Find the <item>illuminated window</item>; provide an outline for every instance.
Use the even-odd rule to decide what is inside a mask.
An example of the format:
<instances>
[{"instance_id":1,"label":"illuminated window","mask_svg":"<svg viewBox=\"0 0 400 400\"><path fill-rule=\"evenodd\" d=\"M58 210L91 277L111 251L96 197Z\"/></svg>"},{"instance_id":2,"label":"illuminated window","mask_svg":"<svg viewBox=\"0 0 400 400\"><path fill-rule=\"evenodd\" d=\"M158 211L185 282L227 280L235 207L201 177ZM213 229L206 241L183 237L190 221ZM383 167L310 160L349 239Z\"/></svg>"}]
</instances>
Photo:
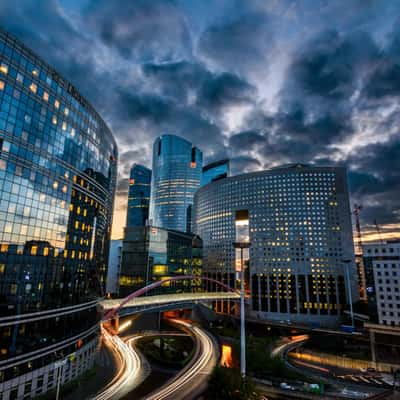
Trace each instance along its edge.
<instances>
[{"instance_id":1,"label":"illuminated window","mask_svg":"<svg viewBox=\"0 0 400 400\"><path fill-rule=\"evenodd\" d=\"M58 100L55 100L54 105L56 109L57 107L57 110L60 106L60 104Z\"/></svg>"},{"instance_id":2,"label":"illuminated window","mask_svg":"<svg viewBox=\"0 0 400 400\"><path fill-rule=\"evenodd\" d=\"M49 248L48 247L44 247L43 254L44 256L48 256L49 252Z\"/></svg>"},{"instance_id":3,"label":"illuminated window","mask_svg":"<svg viewBox=\"0 0 400 400\"><path fill-rule=\"evenodd\" d=\"M4 81L0 81L0 90L4 90L5 85Z\"/></svg>"},{"instance_id":4,"label":"illuminated window","mask_svg":"<svg viewBox=\"0 0 400 400\"><path fill-rule=\"evenodd\" d=\"M75 135L75 128L71 128L71 136L74 137Z\"/></svg>"},{"instance_id":5,"label":"illuminated window","mask_svg":"<svg viewBox=\"0 0 400 400\"><path fill-rule=\"evenodd\" d=\"M0 72L4 73L5 74L9 73L8 72L8 67L5 63L1 63L0 66Z\"/></svg>"},{"instance_id":6,"label":"illuminated window","mask_svg":"<svg viewBox=\"0 0 400 400\"><path fill-rule=\"evenodd\" d=\"M31 91L31 92L36 93L37 91L37 86L36 84L32 82L30 86L29 87Z\"/></svg>"},{"instance_id":7,"label":"illuminated window","mask_svg":"<svg viewBox=\"0 0 400 400\"><path fill-rule=\"evenodd\" d=\"M66 106L64 110L64 115L68 116L69 114L69 110Z\"/></svg>"},{"instance_id":8,"label":"illuminated window","mask_svg":"<svg viewBox=\"0 0 400 400\"><path fill-rule=\"evenodd\" d=\"M58 183L59 182L55 181L53 183L53 188L56 189L58 188Z\"/></svg>"},{"instance_id":9,"label":"illuminated window","mask_svg":"<svg viewBox=\"0 0 400 400\"><path fill-rule=\"evenodd\" d=\"M53 124L57 124L57 120L56 116L53 116L52 118L52 122Z\"/></svg>"},{"instance_id":10,"label":"illuminated window","mask_svg":"<svg viewBox=\"0 0 400 400\"><path fill-rule=\"evenodd\" d=\"M37 255L38 246L32 246L31 251L31 255Z\"/></svg>"},{"instance_id":11,"label":"illuminated window","mask_svg":"<svg viewBox=\"0 0 400 400\"><path fill-rule=\"evenodd\" d=\"M8 244L1 244L0 249L1 252L7 252L8 250Z\"/></svg>"},{"instance_id":12,"label":"illuminated window","mask_svg":"<svg viewBox=\"0 0 400 400\"><path fill-rule=\"evenodd\" d=\"M62 125L62 130L65 131L66 131L67 127L67 126L66 122L63 122Z\"/></svg>"},{"instance_id":13,"label":"illuminated window","mask_svg":"<svg viewBox=\"0 0 400 400\"><path fill-rule=\"evenodd\" d=\"M43 99L46 101L50 100L49 99L49 94L46 92L44 92L43 95Z\"/></svg>"},{"instance_id":14,"label":"illuminated window","mask_svg":"<svg viewBox=\"0 0 400 400\"><path fill-rule=\"evenodd\" d=\"M0 264L0 274L4 274L5 270L5 264Z\"/></svg>"},{"instance_id":15,"label":"illuminated window","mask_svg":"<svg viewBox=\"0 0 400 400\"><path fill-rule=\"evenodd\" d=\"M64 185L62 189L63 194L64 193L67 193L67 185Z\"/></svg>"},{"instance_id":16,"label":"illuminated window","mask_svg":"<svg viewBox=\"0 0 400 400\"><path fill-rule=\"evenodd\" d=\"M32 75L37 76L38 76L39 73L37 69L33 69L32 71Z\"/></svg>"},{"instance_id":17,"label":"illuminated window","mask_svg":"<svg viewBox=\"0 0 400 400\"><path fill-rule=\"evenodd\" d=\"M168 270L166 265L154 265L153 268L153 274L156 275L164 275L166 274Z\"/></svg>"}]
</instances>

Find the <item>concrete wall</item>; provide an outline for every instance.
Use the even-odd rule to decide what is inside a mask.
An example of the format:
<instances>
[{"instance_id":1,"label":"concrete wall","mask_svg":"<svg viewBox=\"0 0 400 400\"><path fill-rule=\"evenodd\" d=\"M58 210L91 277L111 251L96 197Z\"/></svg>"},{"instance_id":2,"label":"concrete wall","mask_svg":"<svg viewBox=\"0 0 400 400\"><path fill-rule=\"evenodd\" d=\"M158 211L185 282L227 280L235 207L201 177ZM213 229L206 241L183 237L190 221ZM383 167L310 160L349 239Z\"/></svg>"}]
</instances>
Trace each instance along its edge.
<instances>
[{"instance_id":1,"label":"concrete wall","mask_svg":"<svg viewBox=\"0 0 400 400\"><path fill-rule=\"evenodd\" d=\"M44 394L48 391L56 388L58 380L58 374L60 369L56 367L55 363L52 363L26 374L10 380L0 383L0 398L3 400L15 399L17 400L31 398ZM76 356L76 360L65 365L62 369L61 384L66 383L76 378L81 374L93 366L98 342L98 337L75 352Z\"/></svg>"}]
</instances>

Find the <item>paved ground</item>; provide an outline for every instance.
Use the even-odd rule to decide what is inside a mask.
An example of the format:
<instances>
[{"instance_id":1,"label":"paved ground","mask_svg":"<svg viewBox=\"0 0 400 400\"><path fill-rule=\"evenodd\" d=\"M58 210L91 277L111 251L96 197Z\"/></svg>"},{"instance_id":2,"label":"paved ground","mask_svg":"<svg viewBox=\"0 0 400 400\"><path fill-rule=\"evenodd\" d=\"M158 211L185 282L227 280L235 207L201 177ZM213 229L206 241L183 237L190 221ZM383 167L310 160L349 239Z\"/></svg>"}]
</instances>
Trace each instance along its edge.
<instances>
[{"instance_id":1,"label":"paved ground","mask_svg":"<svg viewBox=\"0 0 400 400\"><path fill-rule=\"evenodd\" d=\"M82 400L90 398L103 388L114 376L116 373L116 362L112 353L104 346L102 346L97 356L95 373L81 383L80 387L67 394L67 395L62 397L63 400Z\"/></svg>"}]
</instances>

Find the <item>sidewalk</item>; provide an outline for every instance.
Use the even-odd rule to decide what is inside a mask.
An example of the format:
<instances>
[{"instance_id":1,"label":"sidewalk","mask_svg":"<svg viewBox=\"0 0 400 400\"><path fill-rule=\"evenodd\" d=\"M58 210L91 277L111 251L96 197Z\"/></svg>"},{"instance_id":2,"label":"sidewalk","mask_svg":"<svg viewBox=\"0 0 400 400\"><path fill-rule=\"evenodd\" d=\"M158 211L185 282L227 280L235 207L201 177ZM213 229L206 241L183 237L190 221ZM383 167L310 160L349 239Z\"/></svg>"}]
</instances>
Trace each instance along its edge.
<instances>
[{"instance_id":1,"label":"sidewalk","mask_svg":"<svg viewBox=\"0 0 400 400\"><path fill-rule=\"evenodd\" d=\"M79 387L70 392L64 396L60 396L64 400L84 400L92 397L106 385L116 374L116 361L113 354L105 346L101 346L95 362L94 373L90 375L87 379L83 379Z\"/></svg>"}]
</instances>

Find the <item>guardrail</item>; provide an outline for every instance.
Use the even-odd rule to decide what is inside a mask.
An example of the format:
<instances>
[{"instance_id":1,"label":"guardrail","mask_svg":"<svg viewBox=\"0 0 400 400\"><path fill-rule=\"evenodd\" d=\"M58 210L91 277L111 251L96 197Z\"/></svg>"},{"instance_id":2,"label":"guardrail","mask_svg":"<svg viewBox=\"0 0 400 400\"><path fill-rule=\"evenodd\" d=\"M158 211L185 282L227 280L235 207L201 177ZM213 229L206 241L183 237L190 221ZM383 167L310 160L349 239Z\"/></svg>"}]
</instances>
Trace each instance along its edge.
<instances>
[{"instance_id":1,"label":"guardrail","mask_svg":"<svg viewBox=\"0 0 400 400\"><path fill-rule=\"evenodd\" d=\"M102 299L97 299L88 302L66 307L59 308L31 313L21 314L10 316L0 318L0 327L8 326L41 320L45 319L52 318L77 312L90 308L97 305Z\"/></svg>"}]
</instances>

